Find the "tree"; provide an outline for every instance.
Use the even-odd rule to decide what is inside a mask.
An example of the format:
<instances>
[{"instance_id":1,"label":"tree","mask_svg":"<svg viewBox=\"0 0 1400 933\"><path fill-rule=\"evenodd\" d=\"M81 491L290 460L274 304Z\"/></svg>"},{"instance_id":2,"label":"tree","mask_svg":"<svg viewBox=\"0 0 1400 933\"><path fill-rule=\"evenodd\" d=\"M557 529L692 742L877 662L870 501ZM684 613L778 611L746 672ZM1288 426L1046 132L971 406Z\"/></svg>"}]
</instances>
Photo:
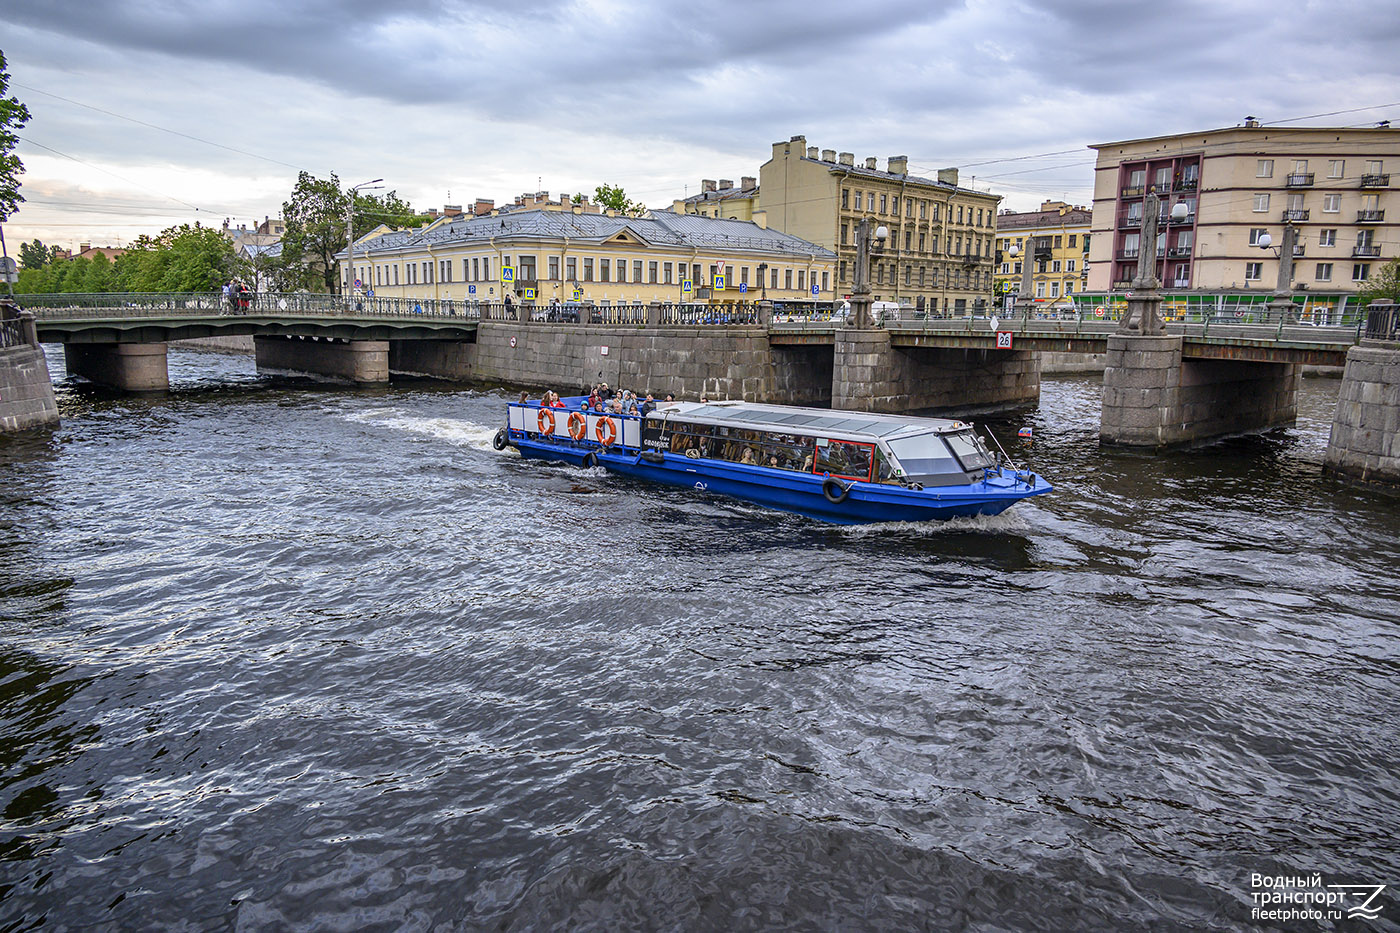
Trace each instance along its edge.
<instances>
[{"instance_id":1,"label":"tree","mask_svg":"<svg viewBox=\"0 0 1400 933\"><path fill-rule=\"evenodd\" d=\"M346 212L350 204L350 193L342 190L335 174L324 180L302 171L289 199L283 205L283 216L286 226L282 242L281 276L288 285L307 288L318 286L329 292L335 291L340 280L334 255L347 247ZM397 228L415 225L419 222L410 205L391 192L381 197L358 191L354 193L353 226L357 238L382 224Z\"/></svg>"},{"instance_id":2,"label":"tree","mask_svg":"<svg viewBox=\"0 0 1400 933\"><path fill-rule=\"evenodd\" d=\"M1373 276L1368 279L1366 286L1358 291L1357 297L1362 307L1370 302L1379 300L1400 302L1400 258L1386 264Z\"/></svg>"},{"instance_id":3,"label":"tree","mask_svg":"<svg viewBox=\"0 0 1400 933\"><path fill-rule=\"evenodd\" d=\"M15 132L22 129L31 116L26 106L13 97L7 97L9 78L4 54L0 51L0 224L17 211L18 204L25 199L19 194L19 175L23 173L23 163L13 152L18 140Z\"/></svg>"},{"instance_id":4,"label":"tree","mask_svg":"<svg viewBox=\"0 0 1400 933\"><path fill-rule=\"evenodd\" d=\"M628 216L640 216L646 212L646 206L628 199L622 187L603 184L595 188L595 201L605 209L611 209Z\"/></svg>"},{"instance_id":5,"label":"tree","mask_svg":"<svg viewBox=\"0 0 1400 933\"><path fill-rule=\"evenodd\" d=\"M36 238L30 243L21 243L20 248L20 264L23 269L38 269L49 263L52 259L52 251Z\"/></svg>"},{"instance_id":6,"label":"tree","mask_svg":"<svg viewBox=\"0 0 1400 933\"><path fill-rule=\"evenodd\" d=\"M168 228L155 237L143 235L117 260L115 279L119 290L137 292L208 292L217 290L233 276L245 274L245 266L235 255L232 243L218 230L196 224Z\"/></svg>"}]
</instances>

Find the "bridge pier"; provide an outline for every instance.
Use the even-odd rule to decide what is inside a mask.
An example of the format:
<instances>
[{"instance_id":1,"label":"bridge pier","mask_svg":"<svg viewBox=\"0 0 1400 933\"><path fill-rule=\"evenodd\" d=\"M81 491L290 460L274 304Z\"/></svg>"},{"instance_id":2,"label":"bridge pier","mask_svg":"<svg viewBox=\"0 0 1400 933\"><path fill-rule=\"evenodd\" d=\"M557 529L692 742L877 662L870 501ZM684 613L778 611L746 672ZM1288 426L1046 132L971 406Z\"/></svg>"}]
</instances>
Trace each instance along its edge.
<instances>
[{"instance_id":1,"label":"bridge pier","mask_svg":"<svg viewBox=\"0 0 1400 933\"><path fill-rule=\"evenodd\" d=\"M1183 358L1181 337L1116 334L1108 337L1099 441L1105 446L1158 450L1189 445L1214 438L1257 431L1295 422L1300 368L1299 364L1234 360Z\"/></svg>"},{"instance_id":2,"label":"bridge pier","mask_svg":"<svg viewBox=\"0 0 1400 933\"><path fill-rule=\"evenodd\" d=\"M358 385L377 385L389 382L389 340L350 340L256 335L255 340L255 358L258 371L288 371L320 375L351 382Z\"/></svg>"},{"instance_id":3,"label":"bridge pier","mask_svg":"<svg viewBox=\"0 0 1400 933\"><path fill-rule=\"evenodd\" d=\"M167 342L150 343L64 343L65 365L68 372L94 382L128 392L163 392L169 389Z\"/></svg>"},{"instance_id":4,"label":"bridge pier","mask_svg":"<svg viewBox=\"0 0 1400 933\"><path fill-rule=\"evenodd\" d=\"M1379 485L1400 486L1400 343L1365 345L1352 348L1348 353L1336 410L1324 463L1324 472L1346 480Z\"/></svg>"},{"instance_id":5,"label":"bridge pier","mask_svg":"<svg viewBox=\"0 0 1400 933\"><path fill-rule=\"evenodd\" d=\"M833 367L832 408L890 413L917 410L956 412L1009 410L1037 403L1040 392L1039 356L1031 351L967 348L893 347L887 329L837 329Z\"/></svg>"}]
</instances>

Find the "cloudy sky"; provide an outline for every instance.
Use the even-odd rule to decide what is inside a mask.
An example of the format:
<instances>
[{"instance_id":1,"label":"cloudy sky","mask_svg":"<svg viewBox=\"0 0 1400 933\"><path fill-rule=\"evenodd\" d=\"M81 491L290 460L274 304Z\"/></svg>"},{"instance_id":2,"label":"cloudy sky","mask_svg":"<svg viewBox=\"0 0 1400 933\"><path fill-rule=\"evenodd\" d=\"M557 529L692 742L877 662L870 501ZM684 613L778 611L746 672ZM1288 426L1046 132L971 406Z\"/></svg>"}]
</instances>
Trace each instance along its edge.
<instances>
[{"instance_id":1,"label":"cloudy sky","mask_svg":"<svg viewBox=\"0 0 1400 933\"><path fill-rule=\"evenodd\" d=\"M525 191L588 192L607 181L655 208L697 190L700 179L756 175L773 142L802 133L812 145L879 157L907 155L916 174L957 165L965 182L1004 195L1006 207L1028 210L1047 197L1089 203L1093 162L1090 143L1238 124L1248 114L1291 125L1366 125L1400 116L1400 5L1339 0L1174 0L1149 5L1117 0L1021 3L1004 0L711 0L692 4L659 0L395 0L0 0L0 48L8 58L11 90L34 114L19 143L26 203L4 230L12 255L20 242L120 244L178 222L255 222L278 212L301 169L350 184L378 177L419 209L487 197L501 203Z\"/></svg>"}]
</instances>

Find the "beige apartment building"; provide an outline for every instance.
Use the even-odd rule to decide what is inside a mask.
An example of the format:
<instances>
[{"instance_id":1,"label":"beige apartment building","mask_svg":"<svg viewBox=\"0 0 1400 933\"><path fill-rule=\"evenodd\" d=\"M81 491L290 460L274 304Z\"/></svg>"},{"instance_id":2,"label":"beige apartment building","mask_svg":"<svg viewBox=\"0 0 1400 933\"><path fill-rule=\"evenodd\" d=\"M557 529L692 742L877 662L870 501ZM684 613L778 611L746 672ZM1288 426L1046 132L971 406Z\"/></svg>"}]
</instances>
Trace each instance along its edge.
<instances>
[{"instance_id":1,"label":"beige apartment building","mask_svg":"<svg viewBox=\"0 0 1400 933\"><path fill-rule=\"evenodd\" d=\"M873 299L907 304L930 313L959 314L989 307L992 299L996 213L1000 196L959 186L957 169L940 169L935 180L908 174L908 157L890 156L883 171L872 156L858 166L852 153L807 146L804 136L773 144L771 158L759 170L760 207L768 226L820 245L837 253L837 286L842 297L849 296L854 283L856 227L863 217L888 228L890 235L882 250L870 260Z\"/></svg>"},{"instance_id":2,"label":"beige apartment building","mask_svg":"<svg viewBox=\"0 0 1400 933\"><path fill-rule=\"evenodd\" d=\"M382 227L355 241L354 277L376 296L502 302L508 293L513 301L546 305L579 302L605 306L646 304L652 301L730 304L772 300L791 304L833 301L836 255L828 249L755 223L654 211L641 218L535 207L478 216L443 217L423 228L398 232Z\"/></svg>"},{"instance_id":3,"label":"beige apartment building","mask_svg":"<svg viewBox=\"0 0 1400 933\"><path fill-rule=\"evenodd\" d=\"M674 202L675 211L714 217L751 218L761 225L793 235L837 253L836 297L849 299L854 283L856 228L862 218L869 217L874 227L887 226L890 237L870 261L873 299L893 301L930 313L961 314L988 307L992 299L996 214L1000 196L959 186L957 169L939 170L936 180L909 174L907 156L891 156L882 171L872 156L858 165L852 153L807 146L804 136L796 136L773 145L771 159L761 166L759 178L745 177L736 189L728 180L702 180L700 194Z\"/></svg>"},{"instance_id":4,"label":"beige apartment building","mask_svg":"<svg viewBox=\"0 0 1400 933\"><path fill-rule=\"evenodd\" d=\"M1278 252L1286 225L1296 228L1292 287L1299 291L1352 293L1399 253L1400 198L1390 174L1400 168L1400 130L1384 125L1368 128L1313 128L1265 126L1248 117L1242 126L1094 145L1097 152L1089 288L1094 293L1129 289L1141 250L1155 247L1158 275L1167 290L1206 292L1273 291L1279 272ZM1154 189L1161 200L1159 233L1155 244L1140 243L1145 196ZM1178 202L1187 206L1184 219L1171 219L1170 212ZM1259 246L1266 232L1273 243L1269 249Z\"/></svg>"},{"instance_id":5,"label":"beige apartment building","mask_svg":"<svg viewBox=\"0 0 1400 933\"><path fill-rule=\"evenodd\" d=\"M1009 299L1018 298L1023 275L1023 262L1032 261L1032 301L1048 306L1086 290L1088 279L1088 260L1090 248L1091 211L1081 206L1072 206L1062 201L1046 200L1037 211L1002 211L997 218L997 252L999 261L995 276L997 296ZM1019 253L1013 257L1009 252L1014 245Z\"/></svg>"}]
</instances>

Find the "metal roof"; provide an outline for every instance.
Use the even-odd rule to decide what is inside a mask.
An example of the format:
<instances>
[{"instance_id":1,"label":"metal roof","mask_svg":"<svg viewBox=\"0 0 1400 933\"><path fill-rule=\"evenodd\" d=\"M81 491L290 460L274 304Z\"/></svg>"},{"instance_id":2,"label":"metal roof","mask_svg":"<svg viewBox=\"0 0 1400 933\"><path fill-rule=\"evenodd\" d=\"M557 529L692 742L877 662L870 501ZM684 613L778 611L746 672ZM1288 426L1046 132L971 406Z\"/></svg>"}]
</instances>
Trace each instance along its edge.
<instances>
[{"instance_id":1,"label":"metal roof","mask_svg":"<svg viewBox=\"0 0 1400 933\"><path fill-rule=\"evenodd\" d=\"M379 253L390 250L413 250L428 245L434 247L469 245L497 241L544 240L567 240L600 245L626 229L651 247L697 247L733 252L787 253L834 260L836 253L797 237L748 222L653 210L643 217L610 216L603 214L581 214L537 209L514 211L504 215L464 218L423 230L395 231L357 242L356 251L366 249Z\"/></svg>"},{"instance_id":2,"label":"metal roof","mask_svg":"<svg viewBox=\"0 0 1400 933\"><path fill-rule=\"evenodd\" d=\"M834 436L838 435L887 438L933 431L943 432L966 427L966 423L949 419L862 412L853 412L741 402L719 402L715 403L676 403L659 408L654 414L669 415L682 419L733 427L809 435Z\"/></svg>"}]
</instances>

